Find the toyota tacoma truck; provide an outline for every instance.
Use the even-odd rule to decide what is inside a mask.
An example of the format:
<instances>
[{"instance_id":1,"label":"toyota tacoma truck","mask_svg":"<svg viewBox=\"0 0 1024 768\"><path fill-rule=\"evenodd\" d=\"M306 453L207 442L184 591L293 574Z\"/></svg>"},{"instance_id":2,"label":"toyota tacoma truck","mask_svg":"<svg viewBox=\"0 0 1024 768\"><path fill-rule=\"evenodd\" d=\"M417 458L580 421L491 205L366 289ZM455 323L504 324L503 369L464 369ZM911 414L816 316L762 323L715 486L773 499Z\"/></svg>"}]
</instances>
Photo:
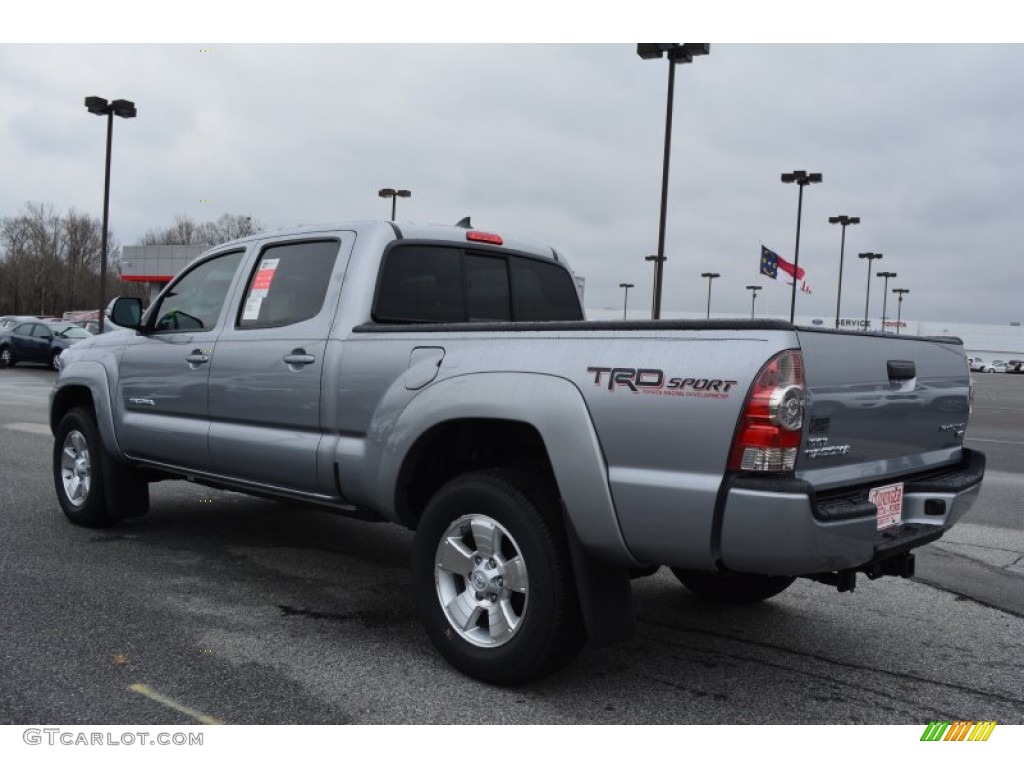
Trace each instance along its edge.
<instances>
[{"instance_id":1,"label":"toyota tacoma truck","mask_svg":"<svg viewBox=\"0 0 1024 768\"><path fill-rule=\"evenodd\" d=\"M51 400L52 472L59 504L72 523L100 527L147 513L150 482L174 478L396 523L414 530L412 573L418 610L432 644L457 669L490 683L515 685L549 673L570 661L583 645L616 643L632 633L631 579L667 565L686 588L708 600L741 603L769 599L802 577L852 591L859 576L912 576L915 548L940 538L975 502L984 473L984 455L963 446L972 395L965 353L960 340L804 328L778 320L586 322L573 275L563 255L552 248L470 226L360 222L253 236L213 248L178 274L144 313L140 300L121 296L112 304L112 321L127 329L85 340L64 352Z\"/></svg>"}]
</instances>

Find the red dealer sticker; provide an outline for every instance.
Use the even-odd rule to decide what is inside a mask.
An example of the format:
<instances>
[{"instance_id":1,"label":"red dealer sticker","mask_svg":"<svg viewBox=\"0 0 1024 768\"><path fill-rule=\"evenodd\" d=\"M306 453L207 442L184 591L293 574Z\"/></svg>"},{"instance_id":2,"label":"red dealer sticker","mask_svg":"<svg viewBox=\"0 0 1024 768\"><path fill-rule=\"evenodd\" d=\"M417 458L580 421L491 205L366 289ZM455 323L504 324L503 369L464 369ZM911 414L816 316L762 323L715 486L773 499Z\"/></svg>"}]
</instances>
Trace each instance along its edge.
<instances>
[{"instance_id":1,"label":"red dealer sticker","mask_svg":"<svg viewBox=\"0 0 1024 768\"><path fill-rule=\"evenodd\" d=\"M253 290L269 290L275 274L279 259L276 258L272 259L264 259L261 264L254 281Z\"/></svg>"},{"instance_id":2,"label":"red dealer sticker","mask_svg":"<svg viewBox=\"0 0 1024 768\"><path fill-rule=\"evenodd\" d=\"M903 482L891 485L879 487L869 490L869 501L877 507L877 529L880 530L898 525L902 522L902 505L904 489Z\"/></svg>"}]
</instances>

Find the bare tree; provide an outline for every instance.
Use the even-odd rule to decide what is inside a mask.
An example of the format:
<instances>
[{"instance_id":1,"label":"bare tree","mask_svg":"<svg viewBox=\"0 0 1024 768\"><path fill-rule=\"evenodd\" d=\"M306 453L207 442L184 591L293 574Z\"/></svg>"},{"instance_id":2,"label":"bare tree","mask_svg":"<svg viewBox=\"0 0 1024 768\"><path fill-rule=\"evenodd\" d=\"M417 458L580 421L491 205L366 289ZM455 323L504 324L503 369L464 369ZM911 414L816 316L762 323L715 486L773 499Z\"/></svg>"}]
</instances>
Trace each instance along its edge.
<instances>
[{"instance_id":1,"label":"bare tree","mask_svg":"<svg viewBox=\"0 0 1024 768\"><path fill-rule=\"evenodd\" d=\"M73 209L64 214L57 213L52 204L27 202L18 214L0 219L0 314L59 314L68 310L92 308L99 295L99 277L102 242L100 221ZM177 215L170 228L149 230L139 244L191 244L212 245L261 232L262 228L251 217L225 213L215 221L198 223L187 215ZM108 238L108 282L104 295L145 294L143 285L120 281L120 246L112 234Z\"/></svg>"},{"instance_id":2,"label":"bare tree","mask_svg":"<svg viewBox=\"0 0 1024 768\"><path fill-rule=\"evenodd\" d=\"M223 214L215 221L198 223L187 215L177 214L171 226L164 229L150 229L139 241L138 245L191 245L195 244L212 246L231 240L262 232L262 227L249 216L233 214Z\"/></svg>"},{"instance_id":3,"label":"bare tree","mask_svg":"<svg viewBox=\"0 0 1024 768\"><path fill-rule=\"evenodd\" d=\"M0 218L0 313L33 314L59 314L68 309L78 309L80 302L86 306L99 295L99 269L101 242L100 221L73 210L62 216L49 204L28 202L17 216ZM108 241L108 257L115 261L119 246L112 236ZM111 274L108 287L113 292L117 291L117 275Z\"/></svg>"}]
</instances>

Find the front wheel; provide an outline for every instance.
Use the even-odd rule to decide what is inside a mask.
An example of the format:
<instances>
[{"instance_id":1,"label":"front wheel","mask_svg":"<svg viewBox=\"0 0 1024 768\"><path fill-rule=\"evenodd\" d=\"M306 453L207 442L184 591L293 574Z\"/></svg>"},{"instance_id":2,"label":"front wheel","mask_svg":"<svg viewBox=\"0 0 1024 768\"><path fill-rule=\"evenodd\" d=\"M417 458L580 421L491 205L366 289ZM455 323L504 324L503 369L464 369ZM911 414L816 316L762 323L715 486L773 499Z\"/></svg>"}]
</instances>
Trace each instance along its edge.
<instances>
[{"instance_id":1,"label":"front wheel","mask_svg":"<svg viewBox=\"0 0 1024 768\"><path fill-rule=\"evenodd\" d=\"M441 654L460 671L486 682L503 685L524 683L555 671L576 656L585 638L574 585L568 545L555 492L526 476L503 469L462 475L442 487L429 502L417 531L414 547L413 572L417 604L429 638Z\"/></svg>"},{"instance_id":2,"label":"front wheel","mask_svg":"<svg viewBox=\"0 0 1024 768\"><path fill-rule=\"evenodd\" d=\"M721 573L695 571L673 568L672 572L683 585L700 598L715 602L734 604L747 604L765 600L781 593L795 581L795 577L725 572Z\"/></svg>"},{"instance_id":3,"label":"front wheel","mask_svg":"<svg viewBox=\"0 0 1024 768\"><path fill-rule=\"evenodd\" d=\"M75 524L87 527L103 527L113 525L121 518L141 516L147 512L149 507L148 481L139 472L119 462L104 450L93 413L83 408L72 408L60 420L55 435L52 460L53 480L59 503L66 517Z\"/></svg>"},{"instance_id":4,"label":"front wheel","mask_svg":"<svg viewBox=\"0 0 1024 768\"><path fill-rule=\"evenodd\" d=\"M61 364L60 363L60 357L62 350L54 350L51 355L51 368L55 371L60 371Z\"/></svg>"}]
</instances>

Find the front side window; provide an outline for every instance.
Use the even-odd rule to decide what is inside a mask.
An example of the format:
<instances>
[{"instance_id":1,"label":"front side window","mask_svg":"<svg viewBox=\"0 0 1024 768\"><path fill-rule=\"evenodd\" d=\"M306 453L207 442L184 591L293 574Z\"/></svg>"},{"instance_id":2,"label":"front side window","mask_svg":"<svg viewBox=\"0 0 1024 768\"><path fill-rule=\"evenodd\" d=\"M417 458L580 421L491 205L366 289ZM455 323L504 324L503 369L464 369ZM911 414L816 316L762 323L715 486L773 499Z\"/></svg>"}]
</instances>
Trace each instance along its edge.
<instances>
[{"instance_id":1,"label":"front side window","mask_svg":"<svg viewBox=\"0 0 1024 768\"><path fill-rule=\"evenodd\" d=\"M245 252L241 250L220 255L202 263L190 271L174 284L169 292L163 295L154 310L153 331L158 332L195 331L209 330L215 326L225 301L234 275Z\"/></svg>"},{"instance_id":2,"label":"front side window","mask_svg":"<svg viewBox=\"0 0 1024 768\"><path fill-rule=\"evenodd\" d=\"M266 247L258 258L243 300L237 326L241 328L278 327L305 321L318 315L323 308L328 287L340 246L337 240L280 244Z\"/></svg>"}]
</instances>

